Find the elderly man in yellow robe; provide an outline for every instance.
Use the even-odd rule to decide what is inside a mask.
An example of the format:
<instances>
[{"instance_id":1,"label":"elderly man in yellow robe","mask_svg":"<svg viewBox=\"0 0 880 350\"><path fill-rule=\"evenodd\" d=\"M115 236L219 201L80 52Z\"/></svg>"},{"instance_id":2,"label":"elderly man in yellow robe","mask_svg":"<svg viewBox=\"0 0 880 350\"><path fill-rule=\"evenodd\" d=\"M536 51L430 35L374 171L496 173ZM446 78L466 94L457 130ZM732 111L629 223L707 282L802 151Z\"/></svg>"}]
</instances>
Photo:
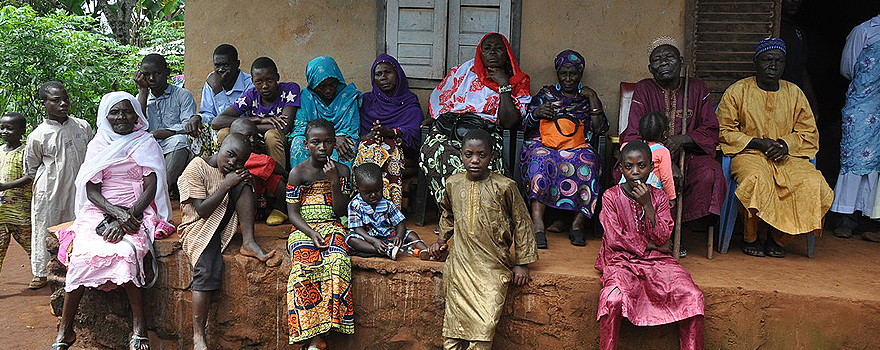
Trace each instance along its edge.
<instances>
[{"instance_id":1,"label":"elderly man in yellow robe","mask_svg":"<svg viewBox=\"0 0 880 350\"><path fill-rule=\"evenodd\" d=\"M731 158L731 175L738 185L735 193L743 206L745 225L743 253L754 256L785 257L784 247L794 235L805 234L820 235L824 218L833 201L833 192L820 173L809 161L817 154L819 135L810 105L803 92L794 84L780 79L785 65L785 43L779 38L767 38L757 44L755 59L756 75L736 82L726 90L716 112L719 119L721 150ZM758 240L758 227L762 222L768 225L768 235L763 244Z\"/></svg>"}]
</instances>

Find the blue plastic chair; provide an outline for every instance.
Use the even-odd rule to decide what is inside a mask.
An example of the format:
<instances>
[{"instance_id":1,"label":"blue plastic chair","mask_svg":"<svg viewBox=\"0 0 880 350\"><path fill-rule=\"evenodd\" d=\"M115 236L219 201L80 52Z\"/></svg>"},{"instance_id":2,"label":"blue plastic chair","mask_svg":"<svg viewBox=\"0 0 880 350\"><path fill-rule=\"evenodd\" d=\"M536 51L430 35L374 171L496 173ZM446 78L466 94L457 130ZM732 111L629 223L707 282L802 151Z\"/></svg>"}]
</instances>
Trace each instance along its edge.
<instances>
[{"instance_id":1,"label":"blue plastic chair","mask_svg":"<svg viewBox=\"0 0 880 350\"><path fill-rule=\"evenodd\" d=\"M732 180L730 168L731 157L724 155L722 159L722 169L727 185L727 191L725 199L723 203L720 219L718 253L727 253L738 213L737 202L738 200L735 195L737 183ZM815 243L816 237L807 233L807 248L808 252L807 257L814 258ZM815 167L815 159L810 161Z\"/></svg>"}]
</instances>

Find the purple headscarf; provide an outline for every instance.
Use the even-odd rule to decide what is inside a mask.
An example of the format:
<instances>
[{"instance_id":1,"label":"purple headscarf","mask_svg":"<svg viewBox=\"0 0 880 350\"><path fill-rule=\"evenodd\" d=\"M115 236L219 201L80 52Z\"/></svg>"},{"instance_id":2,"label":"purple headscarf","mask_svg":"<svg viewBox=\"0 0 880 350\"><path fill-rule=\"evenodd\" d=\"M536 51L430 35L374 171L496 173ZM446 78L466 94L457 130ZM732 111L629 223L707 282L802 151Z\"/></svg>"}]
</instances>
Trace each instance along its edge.
<instances>
[{"instance_id":1,"label":"purple headscarf","mask_svg":"<svg viewBox=\"0 0 880 350\"><path fill-rule=\"evenodd\" d=\"M361 135L367 134L373 126L374 121L378 120L382 126L394 129L398 129L406 147L415 148L419 146L417 141L419 137L420 130L419 126L423 118L422 112L417 96L409 89L407 77L397 60L392 56L385 54L379 54L371 68L370 73L372 84L372 91L363 94L363 102L361 112L361 124L360 131ZM396 86L392 96L386 95L378 86L374 77L376 66L384 62L392 65L396 71L398 77Z\"/></svg>"},{"instance_id":2,"label":"purple headscarf","mask_svg":"<svg viewBox=\"0 0 880 350\"><path fill-rule=\"evenodd\" d=\"M581 54L576 51L572 50L564 50L558 54L554 62L557 72L563 65L567 64L571 64L580 71L584 70L585 63L585 59Z\"/></svg>"}]
</instances>

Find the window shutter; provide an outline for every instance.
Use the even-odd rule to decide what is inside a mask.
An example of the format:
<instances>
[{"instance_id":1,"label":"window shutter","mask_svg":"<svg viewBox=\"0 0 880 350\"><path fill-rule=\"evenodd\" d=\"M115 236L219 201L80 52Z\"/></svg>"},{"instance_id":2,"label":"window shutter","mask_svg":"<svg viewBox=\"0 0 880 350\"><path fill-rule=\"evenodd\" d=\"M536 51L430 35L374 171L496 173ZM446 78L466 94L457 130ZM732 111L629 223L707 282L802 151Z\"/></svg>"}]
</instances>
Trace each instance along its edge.
<instances>
[{"instance_id":1,"label":"window shutter","mask_svg":"<svg viewBox=\"0 0 880 350\"><path fill-rule=\"evenodd\" d=\"M447 11L447 0L388 0L386 14L386 52L397 58L407 75L413 78L442 79L446 72L445 62L447 29L446 25Z\"/></svg>"},{"instance_id":2,"label":"window shutter","mask_svg":"<svg viewBox=\"0 0 880 350\"><path fill-rule=\"evenodd\" d=\"M484 34L491 32L498 32L510 38L511 24L511 0L449 0L449 31L447 47L446 69L450 68L470 59L474 58L477 44Z\"/></svg>"}]
</instances>

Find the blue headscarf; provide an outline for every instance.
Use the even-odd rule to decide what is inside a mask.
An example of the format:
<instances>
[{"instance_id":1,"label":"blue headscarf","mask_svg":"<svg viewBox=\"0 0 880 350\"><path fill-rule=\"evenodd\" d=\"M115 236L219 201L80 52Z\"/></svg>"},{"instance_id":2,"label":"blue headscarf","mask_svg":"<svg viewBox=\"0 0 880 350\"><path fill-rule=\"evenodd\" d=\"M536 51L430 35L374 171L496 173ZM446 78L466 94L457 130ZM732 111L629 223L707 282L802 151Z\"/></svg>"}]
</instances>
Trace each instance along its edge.
<instances>
[{"instance_id":1,"label":"blue headscarf","mask_svg":"<svg viewBox=\"0 0 880 350\"><path fill-rule=\"evenodd\" d=\"M335 134L349 137L354 143L356 148L359 141L360 107L362 103L362 94L353 83L347 85L340 69L335 61L330 56L321 56L315 58L308 63L306 69L307 88L301 92L301 105L296 115L293 131L290 136L291 146L291 165L293 166L310 157L303 144L305 138L305 128L309 121L319 118L326 119L334 124ZM329 78L336 78L339 82L336 88L336 95L328 107L314 90L320 83ZM338 152L334 151L332 158L338 161ZM350 167L352 161L342 162Z\"/></svg>"},{"instance_id":2,"label":"blue headscarf","mask_svg":"<svg viewBox=\"0 0 880 350\"><path fill-rule=\"evenodd\" d=\"M321 56L315 58L308 63L306 69L307 88L301 94L301 106L297 113L294 131L292 136L305 136L305 125L310 121L317 118L323 118L333 123L335 127L336 135L345 135L356 140L358 139L359 119L359 111L362 100L362 95L353 82L347 85L340 69L335 61L330 56ZM335 78L339 81L334 99L328 107L314 90L318 85L328 78Z\"/></svg>"}]
</instances>

